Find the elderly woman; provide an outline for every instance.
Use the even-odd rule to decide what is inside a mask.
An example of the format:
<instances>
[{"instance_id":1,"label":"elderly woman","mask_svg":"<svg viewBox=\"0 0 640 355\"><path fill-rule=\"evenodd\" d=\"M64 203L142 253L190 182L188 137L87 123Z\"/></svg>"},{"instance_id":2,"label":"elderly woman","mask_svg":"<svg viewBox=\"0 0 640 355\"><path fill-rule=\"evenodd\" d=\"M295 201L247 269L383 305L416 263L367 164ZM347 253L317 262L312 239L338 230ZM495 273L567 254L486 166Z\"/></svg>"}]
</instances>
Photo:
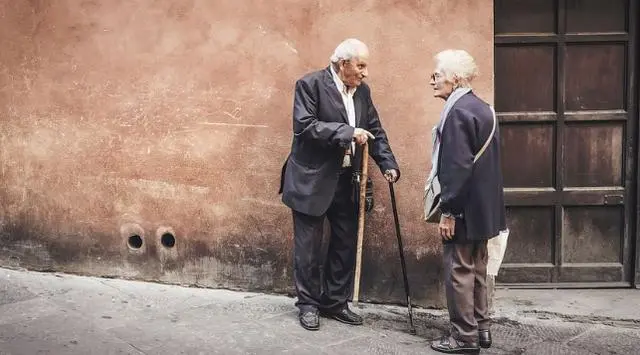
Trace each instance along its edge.
<instances>
[{"instance_id":1,"label":"elderly woman","mask_svg":"<svg viewBox=\"0 0 640 355\"><path fill-rule=\"evenodd\" d=\"M464 50L447 50L436 54L436 68L429 80L435 96L446 101L439 123L434 130L434 157L431 177L436 176L441 188L439 209L441 214L438 229L444 245L443 253L445 286L452 333L431 344L432 349L445 353L477 353L482 348L491 347L491 341L486 282L488 257L487 241L506 228L502 176L501 171L499 130L493 109L473 93L470 85L477 74L477 67L473 58Z\"/></svg>"}]
</instances>

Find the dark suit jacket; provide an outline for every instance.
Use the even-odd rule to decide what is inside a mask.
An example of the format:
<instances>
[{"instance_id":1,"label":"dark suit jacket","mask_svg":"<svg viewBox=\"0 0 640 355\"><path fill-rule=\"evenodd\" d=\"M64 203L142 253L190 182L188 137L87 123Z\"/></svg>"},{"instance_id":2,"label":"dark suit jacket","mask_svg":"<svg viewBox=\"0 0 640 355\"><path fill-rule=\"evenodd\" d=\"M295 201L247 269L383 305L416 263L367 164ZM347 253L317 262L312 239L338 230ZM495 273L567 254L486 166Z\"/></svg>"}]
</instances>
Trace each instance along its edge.
<instances>
[{"instance_id":1,"label":"dark suit jacket","mask_svg":"<svg viewBox=\"0 0 640 355\"><path fill-rule=\"evenodd\" d=\"M333 80L329 66L325 69L308 74L296 81L293 108L293 138L291 152L282 170L280 190L283 202L295 211L314 216L321 216L327 211L335 193L345 150L352 141L354 128L349 125L346 111L340 94ZM383 172L388 169L400 169L390 148L386 134L382 127L367 84L362 83L357 89L354 95L354 104L356 119L356 126L370 131L376 138L369 142L369 153ZM357 155L355 161L360 161Z\"/></svg>"},{"instance_id":2,"label":"dark suit jacket","mask_svg":"<svg viewBox=\"0 0 640 355\"><path fill-rule=\"evenodd\" d=\"M454 242L459 242L490 239L506 228L506 223L500 155L500 136L498 126L487 149L474 165L474 158L488 138L493 126L493 116L489 105L470 92L459 99L451 109L442 129L438 176L441 187L441 211L464 216L456 222Z\"/></svg>"}]
</instances>

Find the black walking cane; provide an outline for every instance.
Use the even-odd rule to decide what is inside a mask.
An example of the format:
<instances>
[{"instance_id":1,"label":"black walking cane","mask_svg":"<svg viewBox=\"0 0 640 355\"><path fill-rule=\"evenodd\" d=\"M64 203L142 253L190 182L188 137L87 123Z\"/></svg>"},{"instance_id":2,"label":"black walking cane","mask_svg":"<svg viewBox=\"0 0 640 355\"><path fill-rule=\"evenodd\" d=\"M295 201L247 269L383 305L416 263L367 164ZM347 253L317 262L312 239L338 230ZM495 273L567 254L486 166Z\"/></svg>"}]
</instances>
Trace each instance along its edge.
<instances>
[{"instance_id":1,"label":"black walking cane","mask_svg":"<svg viewBox=\"0 0 640 355\"><path fill-rule=\"evenodd\" d=\"M411 305L410 291L407 274L402 241L397 209L393 183L389 182L389 186L393 212L396 232L401 263L401 265L404 281L404 285L407 301L408 312L409 318L410 328L409 330L410 334L416 334L416 330L413 323L412 304Z\"/></svg>"}]
</instances>

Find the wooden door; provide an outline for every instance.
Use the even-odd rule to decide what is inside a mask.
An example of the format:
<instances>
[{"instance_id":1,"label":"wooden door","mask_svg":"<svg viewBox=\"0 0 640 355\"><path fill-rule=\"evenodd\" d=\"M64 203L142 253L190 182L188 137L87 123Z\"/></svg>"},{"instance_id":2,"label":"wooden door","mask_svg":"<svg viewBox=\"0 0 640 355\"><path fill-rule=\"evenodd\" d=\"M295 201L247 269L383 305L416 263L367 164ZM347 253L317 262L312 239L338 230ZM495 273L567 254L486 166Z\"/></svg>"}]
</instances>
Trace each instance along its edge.
<instances>
[{"instance_id":1,"label":"wooden door","mask_svg":"<svg viewBox=\"0 0 640 355\"><path fill-rule=\"evenodd\" d=\"M563 286L629 286L633 278L633 237L636 145L635 132L637 121L634 76L637 57L635 43L637 12L637 0L495 0L495 103L501 126L503 168L508 219L511 234L505 260L497 281L510 284Z\"/></svg>"}]
</instances>

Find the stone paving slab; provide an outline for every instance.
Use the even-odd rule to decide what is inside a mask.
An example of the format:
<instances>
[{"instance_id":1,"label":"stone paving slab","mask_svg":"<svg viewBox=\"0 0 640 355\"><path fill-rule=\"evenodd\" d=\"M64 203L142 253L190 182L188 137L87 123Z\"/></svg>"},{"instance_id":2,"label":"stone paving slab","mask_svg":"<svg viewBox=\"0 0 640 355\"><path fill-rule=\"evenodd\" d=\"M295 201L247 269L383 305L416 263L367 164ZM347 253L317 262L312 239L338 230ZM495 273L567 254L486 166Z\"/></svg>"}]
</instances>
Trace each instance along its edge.
<instances>
[{"instance_id":1,"label":"stone paving slab","mask_svg":"<svg viewBox=\"0 0 640 355\"><path fill-rule=\"evenodd\" d=\"M518 315L528 315L541 318L566 317L573 319L601 321L609 319L614 320L626 320L632 322L640 322L640 307L633 306L640 304L640 290L634 289L510 289L500 288L495 290L494 309L499 316L511 317Z\"/></svg>"},{"instance_id":2,"label":"stone paving slab","mask_svg":"<svg viewBox=\"0 0 640 355\"><path fill-rule=\"evenodd\" d=\"M640 330L636 329L627 329L602 325L596 325L593 328L568 342L569 346L577 348L586 349L596 354L636 354L640 353Z\"/></svg>"},{"instance_id":3,"label":"stone paving slab","mask_svg":"<svg viewBox=\"0 0 640 355\"><path fill-rule=\"evenodd\" d=\"M9 354L40 354L44 353L51 354L141 354L134 347L123 340L106 333L85 323L83 319L63 313L59 313L19 323L7 324L0 326L0 349Z\"/></svg>"},{"instance_id":4,"label":"stone paving slab","mask_svg":"<svg viewBox=\"0 0 640 355\"><path fill-rule=\"evenodd\" d=\"M583 348L574 348L565 344L557 343L552 343L542 342L530 346L526 348L522 354L525 355L585 355L590 355L597 354Z\"/></svg>"},{"instance_id":5,"label":"stone paving slab","mask_svg":"<svg viewBox=\"0 0 640 355\"><path fill-rule=\"evenodd\" d=\"M33 299L28 299L0 306L0 325L10 324L24 322L45 317L51 315L60 313L63 309L44 298L35 298Z\"/></svg>"},{"instance_id":6,"label":"stone paving slab","mask_svg":"<svg viewBox=\"0 0 640 355\"><path fill-rule=\"evenodd\" d=\"M30 299L38 297L34 293L30 292L27 287L16 283L9 279L7 279L0 283L0 306Z\"/></svg>"}]
</instances>

